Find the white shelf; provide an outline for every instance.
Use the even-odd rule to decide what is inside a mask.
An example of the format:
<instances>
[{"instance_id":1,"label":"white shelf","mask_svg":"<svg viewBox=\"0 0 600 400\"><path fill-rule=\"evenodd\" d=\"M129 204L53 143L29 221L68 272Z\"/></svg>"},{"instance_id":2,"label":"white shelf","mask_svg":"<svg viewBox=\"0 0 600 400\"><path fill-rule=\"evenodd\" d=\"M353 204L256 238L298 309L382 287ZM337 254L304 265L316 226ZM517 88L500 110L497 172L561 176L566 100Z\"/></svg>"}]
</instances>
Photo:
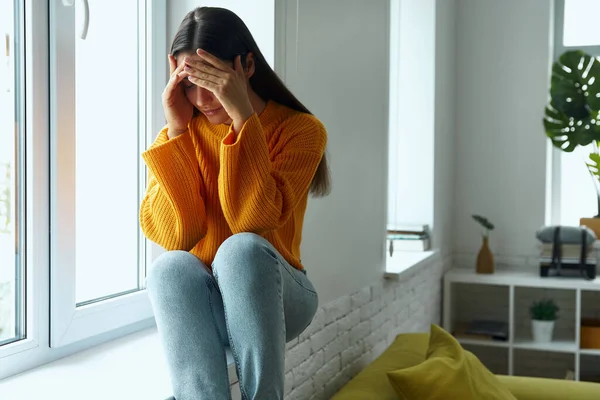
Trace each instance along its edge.
<instances>
[{"instance_id":1,"label":"white shelf","mask_svg":"<svg viewBox=\"0 0 600 400\"><path fill-rule=\"evenodd\" d=\"M451 282L471 283L508 286L552 288L569 289L577 289L595 291L600 291L600 277L593 280L584 280L583 278L549 277L539 277L539 268L524 267L522 268L508 268L498 269L494 274L477 274L474 268L457 268L449 271L445 276Z\"/></svg>"},{"instance_id":2,"label":"white shelf","mask_svg":"<svg viewBox=\"0 0 600 400\"><path fill-rule=\"evenodd\" d=\"M577 343L574 341L554 341L547 343L538 343L531 340L525 339L516 339L512 346L514 348L518 349L533 350L537 350L554 352L569 353L573 353L573 354L577 352Z\"/></svg>"},{"instance_id":3,"label":"white shelf","mask_svg":"<svg viewBox=\"0 0 600 400\"><path fill-rule=\"evenodd\" d=\"M516 349L548 351L552 352L569 353L577 353L577 343L574 341L554 341L547 343L537 343L527 339L516 339L512 345L509 341L487 340L469 339L457 337L459 343L467 345L483 346L492 347L507 348L511 347ZM589 354L595 354L600 355L600 350L589 350ZM585 354L586 350L582 348L581 353Z\"/></svg>"},{"instance_id":4,"label":"white shelf","mask_svg":"<svg viewBox=\"0 0 600 400\"><path fill-rule=\"evenodd\" d=\"M579 352L583 355L589 355L600 356L600 349L580 349Z\"/></svg>"},{"instance_id":5,"label":"white shelf","mask_svg":"<svg viewBox=\"0 0 600 400\"><path fill-rule=\"evenodd\" d=\"M507 348L510 346L509 345L508 341L489 340L473 339L469 339L457 337L456 339L462 344L468 345L483 346L494 347Z\"/></svg>"}]
</instances>

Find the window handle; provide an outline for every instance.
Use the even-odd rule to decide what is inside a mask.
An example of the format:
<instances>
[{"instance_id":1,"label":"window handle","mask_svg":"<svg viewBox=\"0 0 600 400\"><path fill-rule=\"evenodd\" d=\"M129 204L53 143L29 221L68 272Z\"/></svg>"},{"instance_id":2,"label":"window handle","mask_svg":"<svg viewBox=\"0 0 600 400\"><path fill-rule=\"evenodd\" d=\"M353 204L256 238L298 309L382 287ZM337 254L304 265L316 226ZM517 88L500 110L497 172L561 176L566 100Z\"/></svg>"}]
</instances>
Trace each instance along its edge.
<instances>
[{"instance_id":1,"label":"window handle","mask_svg":"<svg viewBox=\"0 0 600 400\"><path fill-rule=\"evenodd\" d=\"M79 25L79 30L78 34L81 39L84 40L86 39L89 26L89 7L88 0L79 0L82 6L81 8L75 5L75 0L62 0L63 5L66 7L75 7L78 12L82 12L82 18L79 18L80 21L82 21L80 27Z\"/></svg>"}]
</instances>

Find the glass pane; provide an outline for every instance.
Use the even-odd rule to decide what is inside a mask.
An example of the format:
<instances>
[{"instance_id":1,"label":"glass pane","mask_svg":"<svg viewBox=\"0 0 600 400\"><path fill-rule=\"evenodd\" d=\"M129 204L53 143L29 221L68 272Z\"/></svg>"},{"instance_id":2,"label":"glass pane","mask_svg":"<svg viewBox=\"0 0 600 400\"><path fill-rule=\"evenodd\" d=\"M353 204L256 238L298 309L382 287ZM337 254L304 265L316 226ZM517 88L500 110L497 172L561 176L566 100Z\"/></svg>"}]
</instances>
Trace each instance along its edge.
<instances>
[{"instance_id":1,"label":"glass pane","mask_svg":"<svg viewBox=\"0 0 600 400\"><path fill-rule=\"evenodd\" d=\"M76 37L76 300L78 304L138 289L138 164L139 158L138 139L140 132L138 118L143 109L139 107L138 90L139 75L138 52L138 1L105 0L89 2L89 27L86 40ZM84 21L77 20L76 28Z\"/></svg>"},{"instance_id":2,"label":"glass pane","mask_svg":"<svg viewBox=\"0 0 600 400\"><path fill-rule=\"evenodd\" d=\"M16 46L19 26L15 24L19 4L15 4L14 0L0 0L0 32L2 36L2 50L0 66L0 230L0 345L24 338L23 332L25 313L23 306L23 267L20 261L21 250L19 246L21 242L18 237L22 224L20 188L24 186L20 180L21 172L21 144L17 138L22 137L20 129L23 125L21 115L22 96L20 92L23 72L20 62L20 46Z\"/></svg>"},{"instance_id":3,"label":"glass pane","mask_svg":"<svg viewBox=\"0 0 600 400\"><path fill-rule=\"evenodd\" d=\"M565 0L564 19L564 27L563 38L564 46L577 46L600 45L600 29L598 29L598 15L600 15L600 1L596 0Z\"/></svg>"},{"instance_id":4,"label":"glass pane","mask_svg":"<svg viewBox=\"0 0 600 400\"><path fill-rule=\"evenodd\" d=\"M585 148L578 147L574 152L570 153L561 152L561 178L560 223L564 225L579 225L580 218L585 217L594 217L598 211L596 190L594 182L586 166L589 155L593 150L592 145Z\"/></svg>"}]
</instances>

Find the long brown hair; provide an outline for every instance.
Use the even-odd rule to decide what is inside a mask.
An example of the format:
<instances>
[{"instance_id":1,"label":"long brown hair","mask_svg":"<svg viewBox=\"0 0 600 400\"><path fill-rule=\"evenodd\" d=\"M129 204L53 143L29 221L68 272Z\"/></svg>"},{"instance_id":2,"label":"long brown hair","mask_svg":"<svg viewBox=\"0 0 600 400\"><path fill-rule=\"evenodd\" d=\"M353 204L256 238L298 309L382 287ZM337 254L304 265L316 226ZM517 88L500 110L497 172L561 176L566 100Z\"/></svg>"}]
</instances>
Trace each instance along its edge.
<instances>
[{"instance_id":1,"label":"long brown hair","mask_svg":"<svg viewBox=\"0 0 600 400\"><path fill-rule=\"evenodd\" d=\"M250 52L254 55L255 65L255 71L249 81L252 88L263 100L271 100L303 113L312 114L291 92L267 63L246 25L236 14L227 9L215 7L198 7L186 15L181 23L175 36L171 48L171 54L176 57L180 53L193 53L196 49L201 48L223 60L233 61L238 54L244 56ZM323 197L330 193L331 187L331 179L326 154L324 154L319 164L310 186L310 193L315 197ZM243 65L245 60L242 56Z\"/></svg>"}]
</instances>

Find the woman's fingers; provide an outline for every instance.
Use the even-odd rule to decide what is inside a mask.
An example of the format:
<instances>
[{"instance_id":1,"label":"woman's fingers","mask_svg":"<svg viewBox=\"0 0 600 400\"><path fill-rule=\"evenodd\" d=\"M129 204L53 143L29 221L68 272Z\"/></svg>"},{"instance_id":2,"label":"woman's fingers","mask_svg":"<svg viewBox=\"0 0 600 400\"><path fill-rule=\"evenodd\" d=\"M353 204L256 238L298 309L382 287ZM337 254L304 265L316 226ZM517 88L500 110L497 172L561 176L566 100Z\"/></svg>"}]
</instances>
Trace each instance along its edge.
<instances>
[{"instance_id":1,"label":"woman's fingers","mask_svg":"<svg viewBox=\"0 0 600 400\"><path fill-rule=\"evenodd\" d=\"M185 63L181 63L178 67L177 66L171 75L169 80L166 86L164 91L164 95L167 99L171 98L174 91L177 87L181 80L187 76L183 69L185 67Z\"/></svg>"},{"instance_id":2,"label":"woman's fingers","mask_svg":"<svg viewBox=\"0 0 600 400\"><path fill-rule=\"evenodd\" d=\"M227 78L229 72L221 70L200 60L187 58L184 61L187 65L198 70L208 74L223 78Z\"/></svg>"},{"instance_id":3,"label":"woman's fingers","mask_svg":"<svg viewBox=\"0 0 600 400\"><path fill-rule=\"evenodd\" d=\"M180 65L176 67L171 76L168 86L170 85L175 86L180 82L183 77L185 77L184 69L185 67L185 63L181 63Z\"/></svg>"},{"instance_id":4,"label":"woman's fingers","mask_svg":"<svg viewBox=\"0 0 600 400\"><path fill-rule=\"evenodd\" d=\"M199 48L196 52L199 56L210 63L214 67L223 71L230 71L232 70L230 66L217 57Z\"/></svg>"},{"instance_id":5,"label":"woman's fingers","mask_svg":"<svg viewBox=\"0 0 600 400\"><path fill-rule=\"evenodd\" d=\"M212 74L203 69L199 69L188 65L184 69L184 73L190 76L208 81L212 82L216 84L221 84L224 82L224 78L220 76Z\"/></svg>"},{"instance_id":6,"label":"woman's fingers","mask_svg":"<svg viewBox=\"0 0 600 400\"><path fill-rule=\"evenodd\" d=\"M172 54L168 54L169 69L170 69L169 75L172 75L177 65L176 66L176 61L173 55Z\"/></svg>"},{"instance_id":7,"label":"woman's fingers","mask_svg":"<svg viewBox=\"0 0 600 400\"><path fill-rule=\"evenodd\" d=\"M177 61L173 56L169 54L169 69L170 71L169 76L172 78L174 74L178 74L178 73L182 72L185 67L185 63L183 61L181 64L177 65Z\"/></svg>"},{"instance_id":8,"label":"woman's fingers","mask_svg":"<svg viewBox=\"0 0 600 400\"><path fill-rule=\"evenodd\" d=\"M213 82L203 79L192 76L191 75L188 79L194 84L198 86L206 89L210 91L215 94L218 93L219 85Z\"/></svg>"}]
</instances>

